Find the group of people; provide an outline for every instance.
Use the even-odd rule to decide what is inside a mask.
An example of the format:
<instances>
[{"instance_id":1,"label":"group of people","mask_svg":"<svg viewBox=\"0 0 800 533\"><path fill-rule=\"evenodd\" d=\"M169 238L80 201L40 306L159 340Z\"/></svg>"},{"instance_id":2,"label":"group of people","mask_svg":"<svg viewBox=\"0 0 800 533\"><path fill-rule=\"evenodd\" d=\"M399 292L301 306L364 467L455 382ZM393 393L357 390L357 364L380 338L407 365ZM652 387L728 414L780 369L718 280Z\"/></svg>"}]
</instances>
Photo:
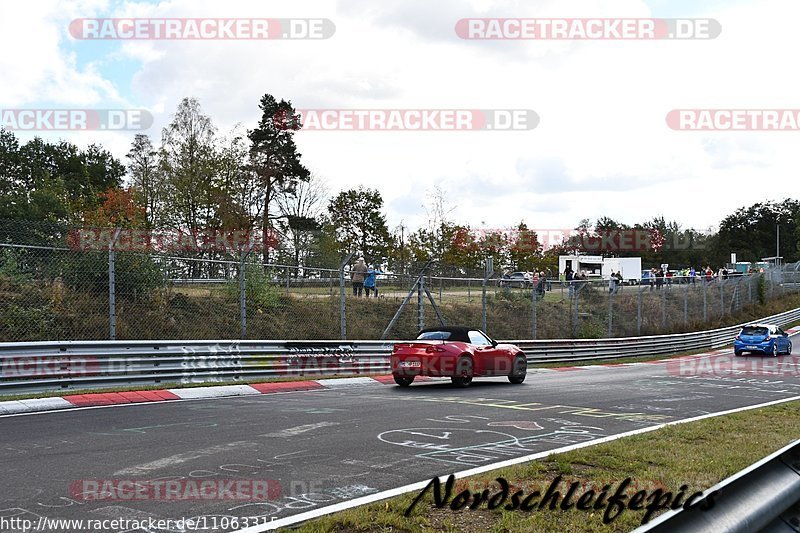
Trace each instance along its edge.
<instances>
[{"instance_id":1,"label":"group of people","mask_svg":"<svg viewBox=\"0 0 800 533\"><path fill-rule=\"evenodd\" d=\"M621 290L621 289L624 284L624 280L620 270L616 272L612 272L609 278L609 292L613 294Z\"/></svg>"},{"instance_id":2,"label":"group of people","mask_svg":"<svg viewBox=\"0 0 800 533\"><path fill-rule=\"evenodd\" d=\"M673 274L670 270L665 273L662 267L655 267L650 270L648 278L649 284L651 290L656 289L661 289L664 285L665 279L666 277L667 284L671 285L673 277Z\"/></svg>"},{"instance_id":3,"label":"group of people","mask_svg":"<svg viewBox=\"0 0 800 533\"><path fill-rule=\"evenodd\" d=\"M672 283L673 277L677 277L679 282L694 284L699 279L709 283L715 280L725 280L734 275L739 275L735 272L729 272L724 266L715 271L709 266L704 268L696 269L693 267L681 269L675 272L669 271L662 275L667 281L668 285ZM651 287L655 281L655 285L658 286L659 272L662 269L651 269L650 280Z\"/></svg>"},{"instance_id":4,"label":"group of people","mask_svg":"<svg viewBox=\"0 0 800 533\"><path fill-rule=\"evenodd\" d=\"M574 295L575 291L583 287L588 279L588 276L585 270L576 273L568 264L564 272L564 279L567 283L568 287L568 294L571 299Z\"/></svg>"},{"instance_id":5,"label":"group of people","mask_svg":"<svg viewBox=\"0 0 800 533\"><path fill-rule=\"evenodd\" d=\"M531 285L534 291L541 297L543 297L546 289L546 284L547 280L546 275L544 271L534 272L531 279Z\"/></svg>"},{"instance_id":6,"label":"group of people","mask_svg":"<svg viewBox=\"0 0 800 533\"><path fill-rule=\"evenodd\" d=\"M361 297L363 292L367 299L372 291L373 297L378 298L377 277L378 274L383 274L383 272L373 264L367 265L363 257L359 257L351 270L351 276L353 296Z\"/></svg>"}]
</instances>

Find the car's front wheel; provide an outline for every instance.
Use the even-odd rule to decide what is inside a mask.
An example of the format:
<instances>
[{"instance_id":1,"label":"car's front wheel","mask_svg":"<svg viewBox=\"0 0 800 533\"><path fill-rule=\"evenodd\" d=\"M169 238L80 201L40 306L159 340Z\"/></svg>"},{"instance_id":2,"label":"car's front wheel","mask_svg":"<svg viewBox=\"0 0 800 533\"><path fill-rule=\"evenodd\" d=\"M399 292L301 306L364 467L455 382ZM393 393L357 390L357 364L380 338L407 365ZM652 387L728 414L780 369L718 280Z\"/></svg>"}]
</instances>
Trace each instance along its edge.
<instances>
[{"instance_id":1,"label":"car's front wheel","mask_svg":"<svg viewBox=\"0 0 800 533\"><path fill-rule=\"evenodd\" d=\"M408 387L414 381L414 377L413 376L409 377L404 377L394 375L394 382L401 387Z\"/></svg>"},{"instance_id":2,"label":"car's front wheel","mask_svg":"<svg viewBox=\"0 0 800 533\"><path fill-rule=\"evenodd\" d=\"M791 355L792 353L792 349L793 347L791 341L790 341L787 346L787 348L785 354L787 355Z\"/></svg>"},{"instance_id":3,"label":"car's front wheel","mask_svg":"<svg viewBox=\"0 0 800 533\"><path fill-rule=\"evenodd\" d=\"M513 384L519 384L523 383L526 377L527 373L527 362L524 356L519 356L514 359L512 367L512 373L508 377L509 381Z\"/></svg>"},{"instance_id":4,"label":"car's front wheel","mask_svg":"<svg viewBox=\"0 0 800 533\"><path fill-rule=\"evenodd\" d=\"M466 387L470 385L473 379L473 375L472 360L467 357L463 357L458 360L456 368L456 375L451 377L451 381L455 386L462 387Z\"/></svg>"}]
</instances>

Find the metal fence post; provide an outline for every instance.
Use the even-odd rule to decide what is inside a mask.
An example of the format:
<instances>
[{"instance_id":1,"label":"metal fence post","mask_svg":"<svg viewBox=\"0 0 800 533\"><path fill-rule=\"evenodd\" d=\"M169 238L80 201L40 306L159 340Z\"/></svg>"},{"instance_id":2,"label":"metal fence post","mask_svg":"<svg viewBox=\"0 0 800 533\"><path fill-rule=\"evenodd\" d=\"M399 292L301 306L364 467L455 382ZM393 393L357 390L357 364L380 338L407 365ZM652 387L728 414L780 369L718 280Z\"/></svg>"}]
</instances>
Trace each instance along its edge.
<instances>
[{"instance_id":1,"label":"metal fence post","mask_svg":"<svg viewBox=\"0 0 800 533\"><path fill-rule=\"evenodd\" d=\"M688 325L688 308L689 294L690 286L687 282L686 289L684 295L684 325Z\"/></svg>"},{"instance_id":2,"label":"metal fence post","mask_svg":"<svg viewBox=\"0 0 800 533\"><path fill-rule=\"evenodd\" d=\"M723 318L725 313L724 300L724 283L722 279L719 280L720 288L720 308L721 314L719 315Z\"/></svg>"},{"instance_id":3,"label":"metal fence post","mask_svg":"<svg viewBox=\"0 0 800 533\"><path fill-rule=\"evenodd\" d=\"M708 300L707 296L708 282L703 279L703 319L704 323L708 323Z\"/></svg>"},{"instance_id":4,"label":"metal fence post","mask_svg":"<svg viewBox=\"0 0 800 533\"><path fill-rule=\"evenodd\" d=\"M340 335L342 340L346 340L347 336L346 331L346 311L345 288L345 279L344 270L346 265L347 265L354 254L354 252L348 255L341 263L339 269L340 300Z\"/></svg>"},{"instance_id":5,"label":"metal fence post","mask_svg":"<svg viewBox=\"0 0 800 533\"><path fill-rule=\"evenodd\" d=\"M487 287L488 279L494 274L493 261L493 257L487 257L484 261L484 274L482 282L482 328L484 332L488 333L487 329Z\"/></svg>"},{"instance_id":6,"label":"metal fence post","mask_svg":"<svg viewBox=\"0 0 800 533\"><path fill-rule=\"evenodd\" d=\"M666 287L662 287L662 306L661 304L662 310L662 329L666 330L667 320L667 291Z\"/></svg>"},{"instance_id":7,"label":"metal fence post","mask_svg":"<svg viewBox=\"0 0 800 533\"><path fill-rule=\"evenodd\" d=\"M425 280L425 275L420 276L417 288L418 317L418 330L421 331L424 327L424 299L423 299Z\"/></svg>"},{"instance_id":8,"label":"metal fence post","mask_svg":"<svg viewBox=\"0 0 800 533\"><path fill-rule=\"evenodd\" d=\"M532 290L532 338L534 341L537 337L537 292L535 286Z\"/></svg>"},{"instance_id":9,"label":"metal fence post","mask_svg":"<svg viewBox=\"0 0 800 533\"><path fill-rule=\"evenodd\" d=\"M245 271L246 267L246 254L243 254L239 267L239 277L240 307L241 339L247 339L246 307L246 275Z\"/></svg>"},{"instance_id":10,"label":"metal fence post","mask_svg":"<svg viewBox=\"0 0 800 533\"><path fill-rule=\"evenodd\" d=\"M613 334L613 299L614 295L613 291L609 290L608 293L608 327L607 336L612 338Z\"/></svg>"},{"instance_id":11,"label":"metal fence post","mask_svg":"<svg viewBox=\"0 0 800 533\"><path fill-rule=\"evenodd\" d=\"M116 328L117 324L116 317L115 280L115 257L114 244L113 242L109 245L108 266L108 280L109 302L109 336L110 340L116 340Z\"/></svg>"},{"instance_id":12,"label":"metal fence post","mask_svg":"<svg viewBox=\"0 0 800 533\"><path fill-rule=\"evenodd\" d=\"M482 282L482 329L485 333L487 329L487 280L485 277Z\"/></svg>"},{"instance_id":13,"label":"metal fence post","mask_svg":"<svg viewBox=\"0 0 800 533\"><path fill-rule=\"evenodd\" d=\"M639 287L637 294L637 335L641 335L642 329L642 286Z\"/></svg>"},{"instance_id":14,"label":"metal fence post","mask_svg":"<svg viewBox=\"0 0 800 533\"><path fill-rule=\"evenodd\" d=\"M573 298L571 304L575 303L574 304L574 308L572 324L572 337L577 338L578 321L579 307L578 301L579 297L579 289L580 288L576 287L573 294Z\"/></svg>"}]
</instances>

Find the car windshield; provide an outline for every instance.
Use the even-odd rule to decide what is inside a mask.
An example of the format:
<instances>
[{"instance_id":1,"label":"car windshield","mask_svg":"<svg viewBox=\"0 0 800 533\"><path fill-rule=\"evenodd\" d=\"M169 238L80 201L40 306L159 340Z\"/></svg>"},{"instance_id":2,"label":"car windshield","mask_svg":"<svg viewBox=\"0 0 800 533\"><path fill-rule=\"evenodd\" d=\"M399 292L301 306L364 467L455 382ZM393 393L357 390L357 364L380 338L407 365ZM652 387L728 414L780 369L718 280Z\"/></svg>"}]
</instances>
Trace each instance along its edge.
<instances>
[{"instance_id":1,"label":"car windshield","mask_svg":"<svg viewBox=\"0 0 800 533\"><path fill-rule=\"evenodd\" d=\"M417 340L446 340L450 338L452 332L444 331L430 331L418 334Z\"/></svg>"},{"instance_id":2,"label":"car windshield","mask_svg":"<svg viewBox=\"0 0 800 533\"><path fill-rule=\"evenodd\" d=\"M768 329L765 327L747 326L742 329L741 335L756 336L764 336L768 335Z\"/></svg>"},{"instance_id":3,"label":"car windshield","mask_svg":"<svg viewBox=\"0 0 800 533\"><path fill-rule=\"evenodd\" d=\"M471 344L481 346L486 346L491 345L491 341L484 335L478 331L469 331L468 335Z\"/></svg>"}]
</instances>

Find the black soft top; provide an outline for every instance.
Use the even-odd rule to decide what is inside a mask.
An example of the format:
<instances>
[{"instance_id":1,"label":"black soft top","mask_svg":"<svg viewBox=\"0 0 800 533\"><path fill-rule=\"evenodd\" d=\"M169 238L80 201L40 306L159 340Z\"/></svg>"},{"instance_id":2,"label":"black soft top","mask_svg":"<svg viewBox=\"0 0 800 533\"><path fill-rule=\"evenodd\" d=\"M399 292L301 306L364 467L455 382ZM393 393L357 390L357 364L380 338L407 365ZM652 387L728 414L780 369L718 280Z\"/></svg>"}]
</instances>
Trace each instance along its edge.
<instances>
[{"instance_id":1,"label":"black soft top","mask_svg":"<svg viewBox=\"0 0 800 533\"><path fill-rule=\"evenodd\" d=\"M460 326L440 326L438 327L432 327L423 329L419 331L418 335L423 333L440 331L452 333L447 341L464 342L469 343L470 341L468 335L468 331L481 331L477 328L475 328Z\"/></svg>"}]
</instances>

